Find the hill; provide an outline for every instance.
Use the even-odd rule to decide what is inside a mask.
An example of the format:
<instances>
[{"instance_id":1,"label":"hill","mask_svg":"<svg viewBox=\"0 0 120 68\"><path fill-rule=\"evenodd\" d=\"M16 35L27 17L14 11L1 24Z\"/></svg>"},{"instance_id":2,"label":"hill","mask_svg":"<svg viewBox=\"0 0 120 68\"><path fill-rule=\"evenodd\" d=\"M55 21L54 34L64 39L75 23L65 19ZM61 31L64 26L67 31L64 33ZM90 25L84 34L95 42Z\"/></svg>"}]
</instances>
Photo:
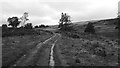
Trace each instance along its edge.
<instances>
[{"instance_id":1,"label":"hill","mask_svg":"<svg viewBox=\"0 0 120 68\"><path fill-rule=\"evenodd\" d=\"M66 65L71 66L114 66L118 65L118 58L117 60L118 56L118 48L120 48L118 45L118 31L116 28L115 30L116 24L118 20L119 19L115 18L113 19L109 19L94 21L86 21L84 24L76 23L71 24L70 27L71 27L75 30L71 31L66 31L62 32L61 30L61 33L62 37L61 38L57 45L58 47L59 45L59 49L61 54L64 58L61 60L65 60L66 64ZM94 23L93 24L96 34L92 34L84 33L84 31L88 22Z\"/></svg>"}]
</instances>

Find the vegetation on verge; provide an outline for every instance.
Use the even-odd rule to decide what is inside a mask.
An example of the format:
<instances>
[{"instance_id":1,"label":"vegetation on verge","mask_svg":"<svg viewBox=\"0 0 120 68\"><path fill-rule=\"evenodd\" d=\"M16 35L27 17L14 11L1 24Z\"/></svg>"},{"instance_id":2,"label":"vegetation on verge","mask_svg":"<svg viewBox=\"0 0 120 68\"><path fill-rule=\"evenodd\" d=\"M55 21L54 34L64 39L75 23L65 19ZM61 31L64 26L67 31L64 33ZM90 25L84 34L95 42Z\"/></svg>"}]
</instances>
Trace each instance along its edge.
<instances>
[{"instance_id":1,"label":"vegetation on verge","mask_svg":"<svg viewBox=\"0 0 120 68\"><path fill-rule=\"evenodd\" d=\"M14 27L12 28L17 28L17 27L20 23L22 21L19 21L18 17L14 17L10 18L10 16L7 21L10 23L7 25Z\"/></svg>"}]
</instances>

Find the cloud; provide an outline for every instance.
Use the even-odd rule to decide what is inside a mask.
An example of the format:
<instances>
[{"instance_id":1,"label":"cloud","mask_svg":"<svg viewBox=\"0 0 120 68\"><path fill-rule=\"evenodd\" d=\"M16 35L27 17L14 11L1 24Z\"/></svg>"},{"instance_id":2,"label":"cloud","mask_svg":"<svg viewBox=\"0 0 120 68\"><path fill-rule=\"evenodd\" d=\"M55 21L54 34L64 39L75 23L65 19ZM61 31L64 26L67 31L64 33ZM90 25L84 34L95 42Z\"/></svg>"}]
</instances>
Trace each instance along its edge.
<instances>
[{"instance_id":1,"label":"cloud","mask_svg":"<svg viewBox=\"0 0 120 68\"><path fill-rule=\"evenodd\" d=\"M1 25L3 23L7 23L6 21L8 17L17 16L17 17L21 17L23 14L23 13L27 11L29 13L29 17L27 18L31 19L27 22L30 22L34 24L34 25L41 24L41 23L44 24L52 25L53 24L58 24L58 23L60 16L61 12L65 12L69 14L70 15L72 20L75 21L89 20L96 19L100 19L116 17L117 15L117 7L118 9L117 5L119 0L74 0L76 1L72 0L11 0L13 1L9 0L1 0L0 5L1 6L3 7L0 7L1 11L0 9L0 15L2 16L2 20L1 18L0 21L2 21Z\"/></svg>"},{"instance_id":2,"label":"cloud","mask_svg":"<svg viewBox=\"0 0 120 68\"><path fill-rule=\"evenodd\" d=\"M75 2L68 2L70 1L66 2L58 2L60 3L56 2L48 2L47 4L58 11L65 12L72 16L72 20L75 21L88 20L101 19L108 18L112 18L117 16L117 7L118 9L117 4L118 4L118 0L113 0L115 1L111 0L80 0L77 2L73 1Z\"/></svg>"},{"instance_id":3,"label":"cloud","mask_svg":"<svg viewBox=\"0 0 120 68\"><path fill-rule=\"evenodd\" d=\"M30 2L26 3L28 2L23 2L19 1L21 2L13 2L15 3L7 2L3 2L2 5L2 14L1 14L3 18L3 19L1 20L5 22L5 18L6 19L10 16L16 16L21 17L24 12L27 11L29 14L30 22L36 22L33 24L35 25L35 23L38 24L45 23L45 24L49 24L49 22L53 22L50 24L53 24L57 21L52 20L54 19L57 18L53 16L57 16L55 15L59 13L55 10L51 8L51 7L44 3L36 2L31 2L33 3Z\"/></svg>"}]
</instances>

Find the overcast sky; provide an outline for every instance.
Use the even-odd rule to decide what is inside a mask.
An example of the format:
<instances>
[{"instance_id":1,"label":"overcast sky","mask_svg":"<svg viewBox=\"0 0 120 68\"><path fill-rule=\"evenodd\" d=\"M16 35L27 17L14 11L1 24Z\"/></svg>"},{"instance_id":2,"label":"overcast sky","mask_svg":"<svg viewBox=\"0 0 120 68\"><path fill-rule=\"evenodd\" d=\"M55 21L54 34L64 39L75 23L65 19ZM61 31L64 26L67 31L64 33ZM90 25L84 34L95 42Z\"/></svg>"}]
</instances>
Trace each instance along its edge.
<instances>
[{"instance_id":1,"label":"overcast sky","mask_svg":"<svg viewBox=\"0 0 120 68\"><path fill-rule=\"evenodd\" d=\"M26 22L30 22L34 25L44 24L49 25L53 25L58 24L58 22L60 18L61 12L64 12L70 15L73 22L77 22L81 21L92 20L102 19L109 18L113 18L117 17L118 9L118 3L120 0L0 0L0 16L2 16L2 18L0 20L0 25L4 23L8 23L6 21L8 17L10 17L15 16L20 17L22 16L24 12L28 12L29 14L29 21Z\"/></svg>"}]
</instances>

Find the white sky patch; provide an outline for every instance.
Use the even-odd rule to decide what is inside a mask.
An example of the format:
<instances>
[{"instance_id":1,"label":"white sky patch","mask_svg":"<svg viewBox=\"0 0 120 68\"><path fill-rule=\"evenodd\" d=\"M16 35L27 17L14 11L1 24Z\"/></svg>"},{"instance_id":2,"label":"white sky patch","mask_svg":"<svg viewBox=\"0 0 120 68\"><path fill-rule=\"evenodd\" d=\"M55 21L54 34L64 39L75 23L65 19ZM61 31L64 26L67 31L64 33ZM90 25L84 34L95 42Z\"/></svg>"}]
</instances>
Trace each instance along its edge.
<instances>
[{"instance_id":1,"label":"white sky patch","mask_svg":"<svg viewBox=\"0 0 120 68\"><path fill-rule=\"evenodd\" d=\"M42 24L51 25L58 24L59 19L61 15L61 12L65 12L69 14L70 15L73 22L88 20L93 20L109 18L113 18L117 17L118 9L118 3L120 0L0 0L0 14L2 17L2 19L0 19L1 22L0 23L0 25L4 23L5 23L9 24L6 22L8 17L12 17L15 16L20 17L22 16L24 12L28 12L29 14L29 20L28 22L32 23L34 25L38 25L42 23Z\"/></svg>"},{"instance_id":2,"label":"white sky patch","mask_svg":"<svg viewBox=\"0 0 120 68\"><path fill-rule=\"evenodd\" d=\"M120 2L119 0L118 7L118 14L120 17Z\"/></svg>"}]
</instances>

